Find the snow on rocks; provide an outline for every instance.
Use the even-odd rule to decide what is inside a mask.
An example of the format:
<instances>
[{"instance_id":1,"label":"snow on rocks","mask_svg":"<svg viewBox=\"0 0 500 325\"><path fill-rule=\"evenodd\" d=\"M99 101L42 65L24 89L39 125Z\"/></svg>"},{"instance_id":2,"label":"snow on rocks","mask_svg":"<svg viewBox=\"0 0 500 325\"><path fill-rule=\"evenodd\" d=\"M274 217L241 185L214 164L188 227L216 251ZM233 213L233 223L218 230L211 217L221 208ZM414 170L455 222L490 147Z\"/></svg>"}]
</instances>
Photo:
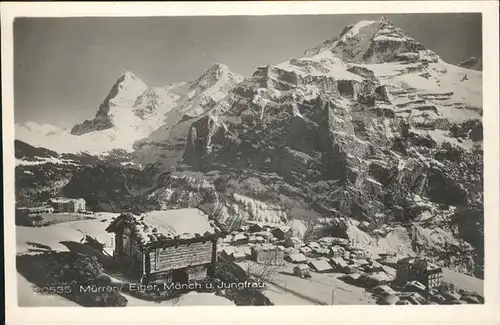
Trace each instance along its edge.
<instances>
[{"instance_id":1,"label":"snow on rocks","mask_svg":"<svg viewBox=\"0 0 500 325\"><path fill-rule=\"evenodd\" d=\"M165 86L150 88L131 72L124 73L116 82L98 110L94 118L74 126L70 132L53 126L30 123L16 125L16 138L35 146L42 146L63 153L86 152L92 154L101 154L114 149L122 149L130 152L134 150L134 145L138 140L145 139L168 122L168 130L185 116L195 117L203 113L215 103L225 97L229 90L236 84L242 81L242 77L230 71L227 66L216 64L196 80L189 83L178 83ZM152 143L164 140L161 132L145 142ZM142 152L139 156L148 157L148 153Z\"/></svg>"}]
</instances>

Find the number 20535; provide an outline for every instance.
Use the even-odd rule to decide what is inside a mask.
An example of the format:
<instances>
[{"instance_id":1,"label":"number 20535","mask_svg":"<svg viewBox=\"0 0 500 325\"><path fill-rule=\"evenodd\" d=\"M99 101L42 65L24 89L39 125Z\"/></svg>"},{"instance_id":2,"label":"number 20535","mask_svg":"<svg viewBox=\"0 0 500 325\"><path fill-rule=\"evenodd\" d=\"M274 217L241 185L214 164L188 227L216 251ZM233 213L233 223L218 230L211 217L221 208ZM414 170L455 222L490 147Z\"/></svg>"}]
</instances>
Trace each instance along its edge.
<instances>
[{"instance_id":1,"label":"number 20535","mask_svg":"<svg viewBox=\"0 0 500 325\"><path fill-rule=\"evenodd\" d=\"M71 286L45 286L41 287L36 287L35 292L42 294L68 294L72 292L72 290Z\"/></svg>"}]
</instances>

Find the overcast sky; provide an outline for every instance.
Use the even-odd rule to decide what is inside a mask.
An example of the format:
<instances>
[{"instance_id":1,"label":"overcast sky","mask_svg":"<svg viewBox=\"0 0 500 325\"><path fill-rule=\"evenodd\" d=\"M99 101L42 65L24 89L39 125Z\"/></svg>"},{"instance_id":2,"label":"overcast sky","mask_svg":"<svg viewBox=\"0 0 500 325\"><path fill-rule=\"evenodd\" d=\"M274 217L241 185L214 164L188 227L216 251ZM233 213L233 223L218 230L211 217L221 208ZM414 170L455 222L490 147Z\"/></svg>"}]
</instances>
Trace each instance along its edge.
<instances>
[{"instance_id":1,"label":"overcast sky","mask_svg":"<svg viewBox=\"0 0 500 325\"><path fill-rule=\"evenodd\" d=\"M117 78L128 69L150 86L159 86L174 82L194 80L214 63L227 64L232 70L245 76L250 76L257 66L282 62L301 55L305 50L339 34L344 27L366 19L377 20L382 15L310 15L306 16L237 16L215 17L100 18L17 18L14 25L14 57L15 115L16 123L31 121L69 127L86 119L91 119ZM482 56L481 14L401 14L387 16L395 25L437 53L447 62L456 64L472 56Z\"/></svg>"}]
</instances>

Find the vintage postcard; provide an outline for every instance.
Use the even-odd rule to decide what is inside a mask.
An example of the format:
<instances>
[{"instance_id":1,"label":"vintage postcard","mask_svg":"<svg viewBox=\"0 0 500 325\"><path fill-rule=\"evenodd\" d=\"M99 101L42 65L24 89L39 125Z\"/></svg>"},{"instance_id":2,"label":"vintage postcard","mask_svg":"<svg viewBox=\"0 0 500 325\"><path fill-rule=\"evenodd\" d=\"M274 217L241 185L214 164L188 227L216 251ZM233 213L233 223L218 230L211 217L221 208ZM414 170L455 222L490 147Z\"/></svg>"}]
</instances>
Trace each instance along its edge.
<instances>
[{"instance_id":1,"label":"vintage postcard","mask_svg":"<svg viewBox=\"0 0 500 325\"><path fill-rule=\"evenodd\" d=\"M395 322L418 316L418 322L495 322L499 299L498 242L498 5L493 2L394 2L390 4L370 3L136 3L80 4L74 3L2 4L2 48L3 122L7 308L10 323L126 322L142 314L140 323L232 323L264 318L273 323Z\"/></svg>"}]
</instances>

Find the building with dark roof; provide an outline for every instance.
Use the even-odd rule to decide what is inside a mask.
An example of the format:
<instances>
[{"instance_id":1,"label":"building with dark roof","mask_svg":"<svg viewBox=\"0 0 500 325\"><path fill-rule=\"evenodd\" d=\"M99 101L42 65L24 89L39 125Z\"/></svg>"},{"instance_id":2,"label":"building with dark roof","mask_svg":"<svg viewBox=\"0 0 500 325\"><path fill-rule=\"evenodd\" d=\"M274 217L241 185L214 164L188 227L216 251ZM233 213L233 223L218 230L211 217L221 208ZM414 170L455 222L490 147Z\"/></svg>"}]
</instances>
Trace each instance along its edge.
<instances>
[{"instance_id":1,"label":"building with dark roof","mask_svg":"<svg viewBox=\"0 0 500 325\"><path fill-rule=\"evenodd\" d=\"M399 260L396 266L396 276L395 283L399 285L404 285L410 281L417 281L426 286L427 290L431 290L440 286L442 281L443 272L441 267L436 266L423 259L407 257Z\"/></svg>"},{"instance_id":2,"label":"building with dark roof","mask_svg":"<svg viewBox=\"0 0 500 325\"><path fill-rule=\"evenodd\" d=\"M280 240L287 240L287 239L292 237L293 235L293 231L291 227L287 226L280 226L282 227L274 228L271 232L274 236Z\"/></svg>"}]
</instances>

